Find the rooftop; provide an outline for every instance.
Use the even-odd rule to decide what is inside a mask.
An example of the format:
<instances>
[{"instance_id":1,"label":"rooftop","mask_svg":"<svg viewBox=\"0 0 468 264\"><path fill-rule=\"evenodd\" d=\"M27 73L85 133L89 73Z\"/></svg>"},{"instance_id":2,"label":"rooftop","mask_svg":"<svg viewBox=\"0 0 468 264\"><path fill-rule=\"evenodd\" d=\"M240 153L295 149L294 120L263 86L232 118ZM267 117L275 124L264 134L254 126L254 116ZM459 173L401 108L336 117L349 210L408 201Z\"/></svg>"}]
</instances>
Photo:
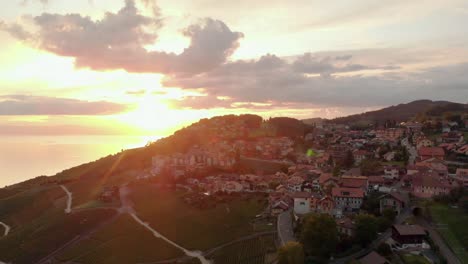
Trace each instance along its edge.
<instances>
[{"instance_id":1,"label":"rooftop","mask_svg":"<svg viewBox=\"0 0 468 264\"><path fill-rule=\"evenodd\" d=\"M426 232L424 228L418 225L393 225L393 228L401 235L426 235Z\"/></svg>"},{"instance_id":2,"label":"rooftop","mask_svg":"<svg viewBox=\"0 0 468 264\"><path fill-rule=\"evenodd\" d=\"M384 264L389 263L386 259L374 251L372 251L372 252L360 259L359 260L360 263L363 264Z\"/></svg>"},{"instance_id":3,"label":"rooftop","mask_svg":"<svg viewBox=\"0 0 468 264\"><path fill-rule=\"evenodd\" d=\"M364 196L364 192L362 189L358 188L351 188L341 187L337 187L332 189L332 196L335 197L342 197L359 198L363 198Z\"/></svg>"}]
</instances>

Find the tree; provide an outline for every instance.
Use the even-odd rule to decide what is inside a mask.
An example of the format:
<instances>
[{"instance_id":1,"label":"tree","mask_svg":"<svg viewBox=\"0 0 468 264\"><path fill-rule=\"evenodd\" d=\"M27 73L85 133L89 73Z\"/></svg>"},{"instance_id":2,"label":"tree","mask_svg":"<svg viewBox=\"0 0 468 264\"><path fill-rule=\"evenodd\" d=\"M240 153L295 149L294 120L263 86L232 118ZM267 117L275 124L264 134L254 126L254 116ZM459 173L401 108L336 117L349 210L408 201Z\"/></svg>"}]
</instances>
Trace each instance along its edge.
<instances>
[{"instance_id":1,"label":"tree","mask_svg":"<svg viewBox=\"0 0 468 264\"><path fill-rule=\"evenodd\" d=\"M336 246L338 243L338 232L335 220L330 216L326 214L312 214L305 217L302 228L300 237L303 244L304 244L305 250L308 254L318 257L328 258L335 250Z\"/></svg>"},{"instance_id":2,"label":"tree","mask_svg":"<svg viewBox=\"0 0 468 264\"><path fill-rule=\"evenodd\" d=\"M354 158L353 154L349 149L346 153L346 156L343 162L343 165L347 168L349 168L353 166L355 161Z\"/></svg>"},{"instance_id":3,"label":"tree","mask_svg":"<svg viewBox=\"0 0 468 264\"><path fill-rule=\"evenodd\" d=\"M338 164L338 166L335 166L333 169L332 175L335 177L337 177L341 175L341 168Z\"/></svg>"},{"instance_id":4,"label":"tree","mask_svg":"<svg viewBox=\"0 0 468 264\"><path fill-rule=\"evenodd\" d=\"M378 230L379 232L383 232L389 228L391 227L392 223L388 218L382 216L377 218L377 224Z\"/></svg>"},{"instance_id":5,"label":"tree","mask_svg":"<svg viewBox=\"0 0 468 264\"><path fill-rule=\"evenodd\" d=\"M391 208L387 208L382 211L382 216L386 218L390 221L393 222L395 220L397 213Z\"/></svg>"},{"instance_id":6,"label":"tree","mask_svg":"<svg viewBox=\"0 0 468 264\"><path fill-rule=\"evenodd\" d=\"M385 256L390 256L392 253L391 247L387 244L386 243L383 243L379 244L379 245L376 250L380 255Z\"/></svg>"},{"instance_id":7,"label":"tree","mask_svg":"<svg viewBox=\"0 0 468 264\"><path fill-rule=\"evenodd\" d=\"M376 217L372 215L366 214L361 214L356 217L355 221L356 225L356 230L355 237L357 241L358 242L363 246L367 245L371 242L377 237L378 225Z\"/></svg>"},{"instance_id":8,"label":"tree","mask_svg":"<svg viewBox=\"0 0 468 264\"><path fill-rule=\"evenodd\" d=\"M379 161L377 160L370 159L366 159L362 161L360 165L362 175L366 176L375 175L379 174L382 169Z\"/></svg>"},{"instance_id":9,"label":"tree","mask_svg":"<svg viewBox=\"0 0 468 264\"><path fill-rule=\"evenodd\" d=\"M301 244L297 242L287 242L286 244L278 249L278 264L303 264L304 262L304 252L302 244Z\"/></svg>"}]
</instances>

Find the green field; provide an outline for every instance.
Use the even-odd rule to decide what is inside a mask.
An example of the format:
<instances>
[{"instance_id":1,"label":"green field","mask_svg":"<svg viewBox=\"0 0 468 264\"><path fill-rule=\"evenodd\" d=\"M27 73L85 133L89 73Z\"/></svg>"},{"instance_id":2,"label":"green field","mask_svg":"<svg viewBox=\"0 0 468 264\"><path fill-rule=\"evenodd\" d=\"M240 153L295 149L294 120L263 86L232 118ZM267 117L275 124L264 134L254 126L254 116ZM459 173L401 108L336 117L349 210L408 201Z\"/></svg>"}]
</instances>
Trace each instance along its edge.
<instances>
[{"instance_id":1,"label":"green field","mask_svg":"<svg viewBox=\"0 0 468 264\"><path fill-rule=\"evenodd\" d=\"M128 214L124 214L115 221L97 232L90 237L64 252L58 259L62 261L75 261L83 263L103 264L110 263L133 263L158 261L176 258L184 255L182 251L155 237L149 232L137 223Z\"/></svg>"},{"instance_id":2,"label":"green field","mask_svg":"<svg viewBox=\"0 0 468 264\"><path fill-rule=\"evenodd\" d=\"M90 229L115 214L114 210L93 210L74 213L67 215L63 212L63 209L56 209L31 220L31 221L15 228L11 232L8 236L0 239L0 252L3 261L10 261L17 264L28 263L32 263L49 254L77 236Z\"/></svg>"},{"instance_id":3,"label":"green field","mask_svg":"<svg viewBox=\"0 0 468 264\"><path fill-rule=\"evenodd\" d=\"M276 248L274 239L274 235L265 236L237 243L210 254L207 258L214 261L214 263L233 264L245 263L246 264L265 264L265 259L267 254L276 252Z\"/></svg>"},{"instance_id":4,"label":"green field","mask_svg":"<svg viewBox=\"0 0 468 264\"><path fill-rule=\"evenodd\" d=\"M401 256L402 259L405 264L431 264L425 257L417 255L409 254L405 254Z\"/></svg>"},{"instance_id":5,"label":"green field","mask_svg":"<svg viewBox=\"0 0 468 264\"><path fill-rule=\"evenodd\" d=\"M131 197L135 205L135 208L140 218L150 223L152 227L168 238L188 249L206 250L241 237L249 235L254 232L251 222L257 214L261 213L266 207L266 198L262 195L251 195L243 197L236 197L229 201L221 202L217 203L214 207L206 209L199 209L193 206L184 203L183 198L184 193L165 190L160 190L150 185L139 185L133 187Z\"/></svg>"},{"instance_id":6,"label":"green field","mask_svg":"<svg viewBox=\"0 0 468 264\"><path fill-rule=\"evenodd\" d=\"M440 204L434 204L429 207L433 219L439 226L438 231L449 245L458 257L463 263L468 263L468 230L467 226L468 220L468 214L464 213L461 209L457 208L452 208L446 205Z\"/></svg>"}]
</instances>

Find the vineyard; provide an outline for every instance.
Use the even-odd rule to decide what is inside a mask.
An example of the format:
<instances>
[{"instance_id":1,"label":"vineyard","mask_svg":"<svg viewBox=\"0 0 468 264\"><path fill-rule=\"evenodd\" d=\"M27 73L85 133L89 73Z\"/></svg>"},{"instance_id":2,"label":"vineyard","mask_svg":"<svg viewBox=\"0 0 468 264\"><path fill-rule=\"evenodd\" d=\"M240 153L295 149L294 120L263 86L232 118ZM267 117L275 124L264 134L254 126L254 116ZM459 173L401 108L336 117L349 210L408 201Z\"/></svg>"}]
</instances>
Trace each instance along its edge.
<instances>
[{"instance_id":1,"label":"vineyard","mask_svg":"<svg viewBox=\"0 0 468 264\"><path fill-rule=\"evenodd\" d=\"M265 264L266 254L276 252L275 242L274 239L275 239L274 235L269 235L241 242L227 247L215 252L207 257L208 259L213 260L215 264L219 263L228 264Z\"/></svg>"}]
</instances>

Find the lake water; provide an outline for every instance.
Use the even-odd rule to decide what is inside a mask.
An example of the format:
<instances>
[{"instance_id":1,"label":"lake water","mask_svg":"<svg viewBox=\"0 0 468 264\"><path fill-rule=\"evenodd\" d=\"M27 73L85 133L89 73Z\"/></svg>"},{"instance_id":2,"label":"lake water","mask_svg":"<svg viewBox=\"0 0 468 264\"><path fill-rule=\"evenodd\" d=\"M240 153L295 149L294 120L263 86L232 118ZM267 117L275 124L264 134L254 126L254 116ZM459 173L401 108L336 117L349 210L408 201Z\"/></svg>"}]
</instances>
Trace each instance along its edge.
<instances>
[{"instance_id":1,"label":"lake water","mask_svg":"<svg viewBox=\"0 0 468 264\"><path fill-rule=\"evenodd\" d=\"M0 188L4 186L23 181L41 175L53 175L65 169L78 165L92 161L110 154L114 154L124 149L133 148L143 146L149 141L157 139L157 137L137 136L33 136L10 136L0 135Z\"/></svg>"}]
</instances>

